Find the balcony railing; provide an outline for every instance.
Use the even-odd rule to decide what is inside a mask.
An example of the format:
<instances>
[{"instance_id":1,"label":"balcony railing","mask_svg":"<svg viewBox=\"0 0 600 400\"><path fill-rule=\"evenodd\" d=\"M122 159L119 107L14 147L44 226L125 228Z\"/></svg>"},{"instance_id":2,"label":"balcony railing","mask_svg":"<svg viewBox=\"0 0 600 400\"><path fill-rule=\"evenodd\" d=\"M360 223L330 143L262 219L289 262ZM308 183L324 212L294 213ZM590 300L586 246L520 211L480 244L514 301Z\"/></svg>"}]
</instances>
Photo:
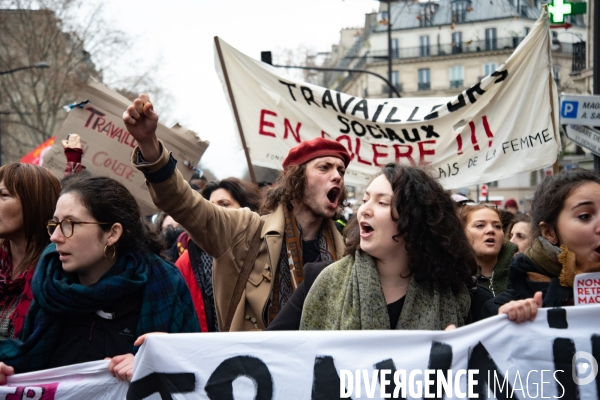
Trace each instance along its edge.
<instances>
[{"instance_id":1,"label":"balcony railing","mask_svg":"<svg viewBox=\"0 0 600 400\"><path fill-rule=\"evenodd\" d=\"M422 82L418 83L418 90L421 91L425 91L430 90L431 84L430 82Z\"/></svg>"},{"instance_id":2,"label":"balcony railing","mask_svg":"<svg viewBox=\"0 0 600 400\"><path fill-rule=\"evenodd\" d=\"M489 51L509 49L515 49L521 42L525 38L521 37L506 37L486 40L472 41L468 43L464 42L457 44L435 44L427 46L423 46L400 48L394 48L392 54L393 59L404 59L424 57L431 57L465 53L475 53ZM572 53L573 44L561 42L559 48L554 52L563 53ZM387 56L387 50L370 51L369 56Z\"/></svg>"},{"instance_id":3,"label":"balcony railing","mask_svg":"<svg viewBox=\"0 0 600 400\"><path fill-rule=\"evenodd\" d=\"M402 84L398 83L397 83L393 85L396 90L400 93L403 91L403 87ZM381 92L382 94L389 93L389 86L387 85L382 85Z\"/></svg>"},{"instance_id":4,"label":"balcony railing","mask_svg":"<svg viewBox=\"0 0 600 400\"><path fill-rule=\"evenodd\" d=\"M462 79L460 80L451 80L450 83L450 88L462 88L463 86L463 81Z\"/></svg>"}]
</instances>

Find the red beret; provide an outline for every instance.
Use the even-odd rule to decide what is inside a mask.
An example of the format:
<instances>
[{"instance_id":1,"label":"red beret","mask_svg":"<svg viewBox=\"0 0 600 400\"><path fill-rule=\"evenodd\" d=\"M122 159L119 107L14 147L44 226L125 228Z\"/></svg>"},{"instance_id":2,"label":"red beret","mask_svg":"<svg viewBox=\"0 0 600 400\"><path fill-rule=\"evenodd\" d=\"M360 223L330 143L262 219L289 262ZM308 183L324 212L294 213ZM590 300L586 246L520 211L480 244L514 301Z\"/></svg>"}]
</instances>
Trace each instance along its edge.
<instances>
[{"instance_id":1,"label":"red beret","mask_svg":"<svg viewBox=\"0 0 600 400\"><path fill-rule=\"evenodd\" d=\"M347 167L350 161L350 156L343 145L336 141L330 140L323 138L318 138L303 142L299 145L291 149L282 164L285 170L288 166L301 165L316 158L325 157L333 157L340 158L344 163L345 167Z\"/></svg>"},{"instance_id":2,"label":"red beret","mask_svg":"<svg viewBox=\"0 0 600 400\"><path fill-rule=\"evenodd\" d=\"M509 199L505 202L505 206L503 207L507 208L511 207L518 208L518 207L517 203L515 199Z\"/></svg>"}]
</instances>

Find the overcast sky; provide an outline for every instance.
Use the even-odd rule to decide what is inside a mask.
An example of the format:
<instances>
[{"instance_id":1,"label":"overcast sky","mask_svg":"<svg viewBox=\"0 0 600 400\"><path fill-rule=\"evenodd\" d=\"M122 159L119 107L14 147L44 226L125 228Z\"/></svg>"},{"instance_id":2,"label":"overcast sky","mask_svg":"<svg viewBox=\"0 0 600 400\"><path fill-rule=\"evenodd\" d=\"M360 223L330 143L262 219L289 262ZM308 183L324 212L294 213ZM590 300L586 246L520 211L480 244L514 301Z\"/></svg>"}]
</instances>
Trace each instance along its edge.
<instances>
[{"instance_id":1,"label":"overcast sky","mask_svg":"<svg viewBox=\"0 0 600 400\"><path fill-rule=\"evenodd\" d=\"M154 0L136 1L106 0L107 14L115 26L134 37L135 47L132 51L135 55L145 54L149 63L160 57L164 78L163 86L169 89L174 99L169 112L169 120L177 121L198 133L202 139L210 140L211 144L202 159L202 165L208 166L220 179L229 176L241 177L245 170L244 154L235 138L234 122L219 79L215 71L213 51L214 36L218 36L234 47L253 58L260 59L260 52L265 50L280 51L287 48L294 49L304 46L319 51L329 51L332 44L339 42L340 28L364 26L364 14L378 9L379 2L367 0L304 0L300 1L278 0ZM232 155L226 159L222 158L223 151Z\"/></svg>"}]
</instances>

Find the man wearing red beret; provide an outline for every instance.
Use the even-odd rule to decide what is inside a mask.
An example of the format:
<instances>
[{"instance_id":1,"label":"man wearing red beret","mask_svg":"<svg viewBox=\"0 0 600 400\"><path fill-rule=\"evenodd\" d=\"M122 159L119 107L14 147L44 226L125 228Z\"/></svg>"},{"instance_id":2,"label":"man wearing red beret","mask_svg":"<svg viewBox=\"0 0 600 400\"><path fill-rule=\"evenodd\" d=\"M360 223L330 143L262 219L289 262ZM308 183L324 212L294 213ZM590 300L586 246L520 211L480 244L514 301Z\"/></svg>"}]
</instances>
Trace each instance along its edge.
<instances>
[{"instance_id":1,"label":"man wearing red beret","mask_svg":"<svg viewBox=\"0 0 600 400\"><path fill-rule=\"evenodd\" d=\"M273 189L269 191L263 209L263 217L246 209L225 209L212 204L190 188L176 168L176 161L156 136L158 117L146 95L142 95L124 112L123 118L129 132L140 145L133 151L132 162L145 175L150 193L156 206L171 216L185 228L194 242L214 258L213 281L218 323L221 331L244 331L265 328L283 306L303 279L303 265L308 262L337 260L342 256L344 249L343 239L336 229L332 218L340 212L345 198L344 174L351 157L340 143L320 138L302 143L291 150L283 163L284 171Z\"/></svg>"}]
</instances>

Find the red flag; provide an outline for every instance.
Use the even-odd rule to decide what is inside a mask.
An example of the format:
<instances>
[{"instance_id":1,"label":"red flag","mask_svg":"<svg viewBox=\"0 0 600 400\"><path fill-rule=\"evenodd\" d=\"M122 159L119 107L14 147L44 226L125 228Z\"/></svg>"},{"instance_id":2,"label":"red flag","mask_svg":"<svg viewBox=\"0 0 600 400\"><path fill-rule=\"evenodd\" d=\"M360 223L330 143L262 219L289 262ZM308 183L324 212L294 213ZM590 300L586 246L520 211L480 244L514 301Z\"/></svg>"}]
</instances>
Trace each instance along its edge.
<instances>
[{"instance_id":1,"label":"red flag","mask_svg":"<svg viewBox=\"0 0 600 400\"><path fill-rule=\"evenodd\" d=\"M57 137L53 136L41 144L29 153L22 157L21 162L24 163L29 163L37 165L42 165L43 158L45 154L51 147L56 139Z\"/></svg>"}]
</instances>

